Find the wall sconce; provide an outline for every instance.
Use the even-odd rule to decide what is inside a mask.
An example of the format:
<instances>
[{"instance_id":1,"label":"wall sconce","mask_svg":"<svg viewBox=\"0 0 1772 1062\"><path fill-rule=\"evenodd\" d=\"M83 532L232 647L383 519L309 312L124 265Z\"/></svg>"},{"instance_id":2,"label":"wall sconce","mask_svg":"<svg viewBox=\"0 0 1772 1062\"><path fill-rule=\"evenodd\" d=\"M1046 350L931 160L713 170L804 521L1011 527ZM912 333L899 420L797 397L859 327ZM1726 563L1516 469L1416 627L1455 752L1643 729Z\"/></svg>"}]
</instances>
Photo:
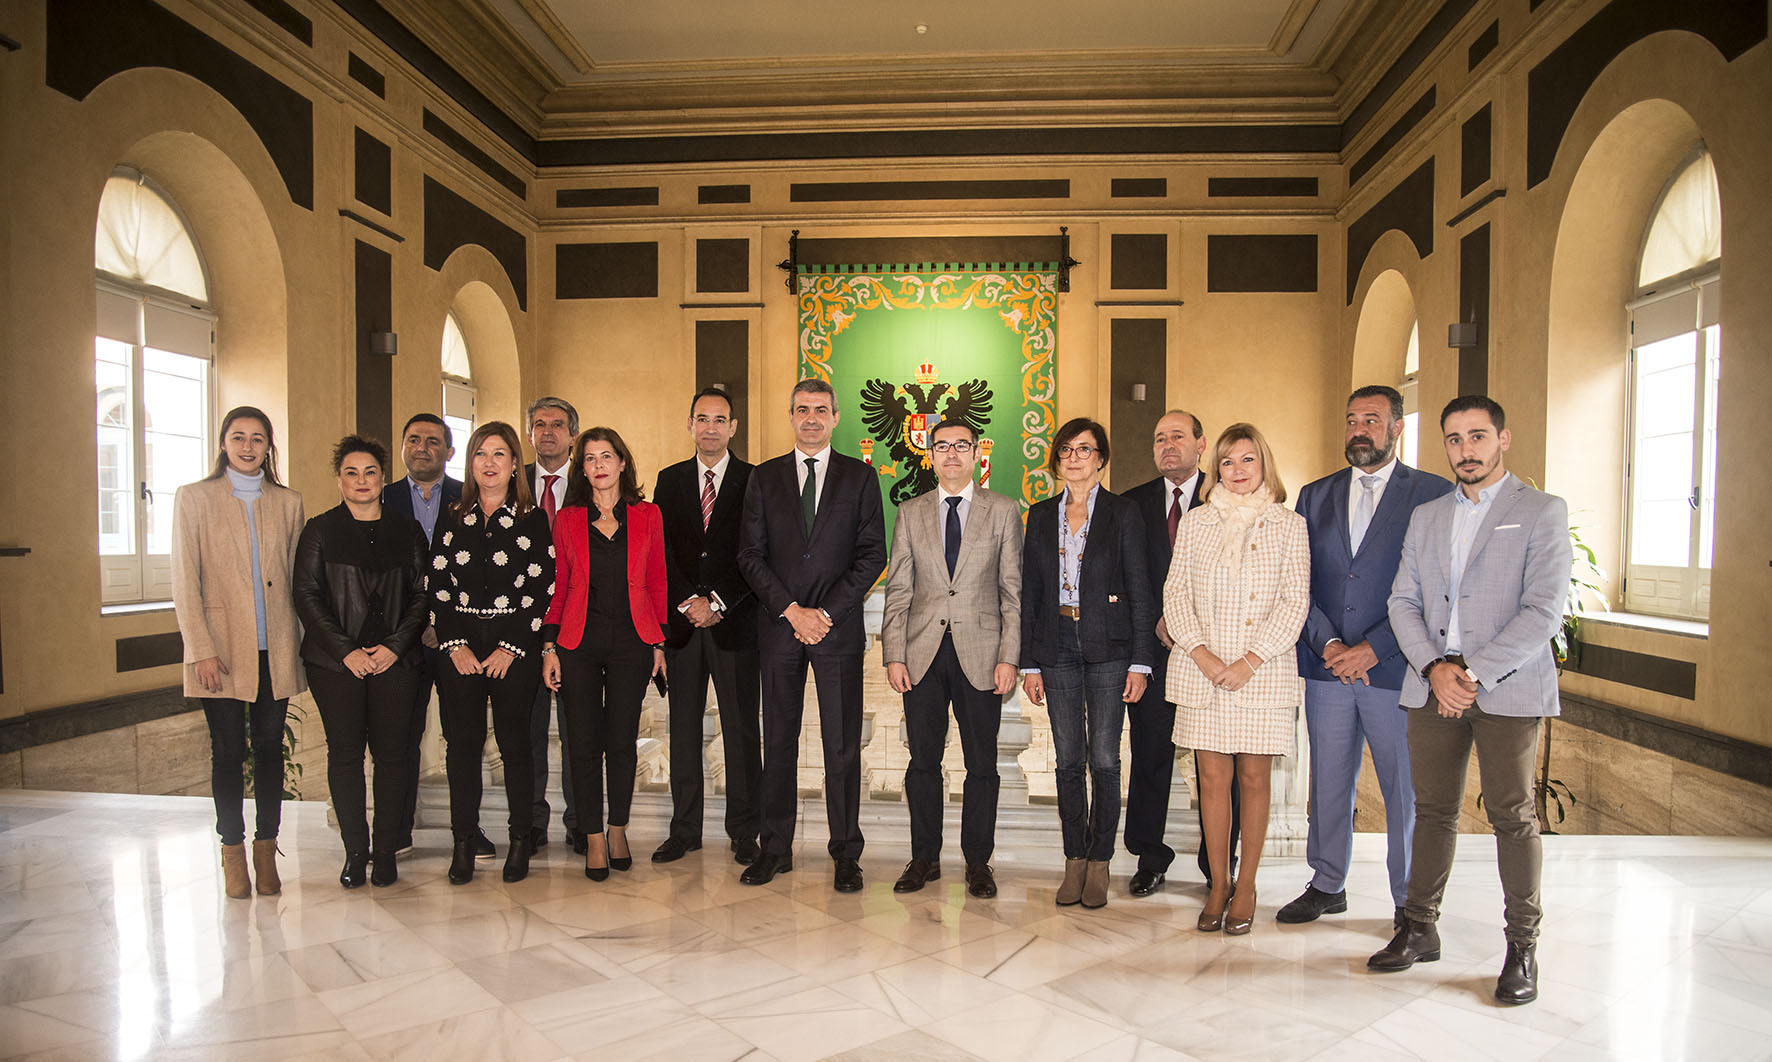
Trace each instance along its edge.
<instances>
[{"instance_id":1,"label":"wall sconce","mask_svg":"<svg viewBox=\"0 0 1772 1062\"><path fill-rule=\"evenodd\" d=\"M1147 385L1143 383L1136 383L1131 385L1130 392L1130 401L1142 403L1146 401L1147 389Z\"/></svg>"},{"instance_id":2,"label":"wall sconce","mask_svg":"<svg viewBox=\"0 0 1772 1062\"><path fill-rule=\"evenodd\" d=\"M1463 349L1478 347L1481 343L1482 327L1480 322L1461 322L1448 325L1448 348Z\"/></svg>"},{"instance_id":3,"label":"wall sconce","mask_svg":"<svg viewBox=\"0 0 1772 1062\"><path fill-rule=\"evenodd\" d=\"M397 355L397 334L392 332L371 332L369 336L369 348L371 353L389 356Z\"/></svg>"}]
</instances>

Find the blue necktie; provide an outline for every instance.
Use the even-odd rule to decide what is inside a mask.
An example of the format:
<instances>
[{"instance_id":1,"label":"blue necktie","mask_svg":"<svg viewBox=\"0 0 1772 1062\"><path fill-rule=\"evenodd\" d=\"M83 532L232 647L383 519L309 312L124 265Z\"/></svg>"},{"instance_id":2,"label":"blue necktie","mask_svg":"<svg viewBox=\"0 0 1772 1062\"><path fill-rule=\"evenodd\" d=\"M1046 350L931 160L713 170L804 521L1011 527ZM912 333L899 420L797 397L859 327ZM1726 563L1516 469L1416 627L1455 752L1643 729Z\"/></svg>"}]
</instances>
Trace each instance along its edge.
<instances>
[{"instance_id":1,"label":"blue necktie","mask_svg":"<svg viewBox=\"0 0 1772 1062\"><path fill-rule=\"evenodd\" d=\"M945 499L949 507L945 523L945 556L948 574L951 578L954 574L959 556L962 531L958 510L962 497L954 496Z\"/></svg>"}]
</instances>

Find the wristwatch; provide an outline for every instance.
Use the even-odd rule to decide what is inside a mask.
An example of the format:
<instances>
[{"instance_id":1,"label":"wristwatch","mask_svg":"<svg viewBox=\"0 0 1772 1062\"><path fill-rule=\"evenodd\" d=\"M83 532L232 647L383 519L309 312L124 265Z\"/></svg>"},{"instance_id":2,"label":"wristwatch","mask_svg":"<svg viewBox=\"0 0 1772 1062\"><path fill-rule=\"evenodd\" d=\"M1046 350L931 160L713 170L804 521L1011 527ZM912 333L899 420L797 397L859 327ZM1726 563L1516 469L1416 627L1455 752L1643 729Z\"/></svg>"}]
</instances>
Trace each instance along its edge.
<instances>
[{"instance_id":1,"label":"wristwatch","mask_svg":"<svg viewBox=\"0 0 1772 1062\"><path fill-rule=\"evenodd\" d=\"M1419 674L1423 680L1431 682L1430 675L1433 668L1439 664L1451 662L1448 657L1442 655L1431 660L1420 669Z\"/></svg>"}]
</instances>

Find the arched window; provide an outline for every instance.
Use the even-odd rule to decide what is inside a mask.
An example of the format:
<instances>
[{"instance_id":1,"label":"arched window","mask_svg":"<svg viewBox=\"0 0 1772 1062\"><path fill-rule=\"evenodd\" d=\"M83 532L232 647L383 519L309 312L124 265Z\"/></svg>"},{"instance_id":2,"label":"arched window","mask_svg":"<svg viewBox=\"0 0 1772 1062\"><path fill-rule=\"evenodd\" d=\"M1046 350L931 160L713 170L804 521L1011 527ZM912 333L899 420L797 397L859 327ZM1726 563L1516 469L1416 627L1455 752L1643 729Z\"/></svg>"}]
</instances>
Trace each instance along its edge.
<instances>
[{"instance_id":1,"label":"arched window","mask_svg":"<svg viewBox=\"0 0 1772 1062\"><path fill-rule=\"evenodd\" d=\"M1720 382L1720 329L1718 323L1718 283L1722 258L1719 192L1712 159L1702 145L1677 168L1664 188L1646 230L1639 259L1636 297L1631 301L1630 446L1625 602L1629 611L1697 620L1708 620L1715 487L1717 390Z\"/></svg>"},{"instance_id":2,"label":"arched window","mask_svg":"<svg viewBox=\"0 0 1772 1062\"><path fill-rule=\"evenodd\" d=\"M208 469L212 408L214 314L209 311L209 287L200 253L176 205L142 173L121 168L105 183L94 242L97 303L95 358L98 505L101 604L117 605L170 600L170 554L173 496L178 486L200 479Z\"/></svg>"},{"instance_id":3,"label":"arched window","mask_svg":"<svg viewBox=\"0 0 1772 1062\"><path fill-rule=\"evenodd\" d=\"M1418 403L1420 356L1419 320L1411 326L1404 359L1403 378L1398 388L1403 397L1405 410L1403 435L1398 450L1398 456L1404 464L1418 468L1420 416Z\"/></svg>"},{"instance_id":4,"label":"arched window","mask_svg":"<svg viewBox=\"0 0 1772 1062\"><path fill-rule=\"evenodd\" d=\"M475 409L477 394L472 378L471 362L467 343L455 315L449 312L445 319L441 352L443 383L442 405L443 417L451 432L456 451L447 466L447 473L458 479L465 479L467 441L476 424Z\"/></svg>"}]
</instances>

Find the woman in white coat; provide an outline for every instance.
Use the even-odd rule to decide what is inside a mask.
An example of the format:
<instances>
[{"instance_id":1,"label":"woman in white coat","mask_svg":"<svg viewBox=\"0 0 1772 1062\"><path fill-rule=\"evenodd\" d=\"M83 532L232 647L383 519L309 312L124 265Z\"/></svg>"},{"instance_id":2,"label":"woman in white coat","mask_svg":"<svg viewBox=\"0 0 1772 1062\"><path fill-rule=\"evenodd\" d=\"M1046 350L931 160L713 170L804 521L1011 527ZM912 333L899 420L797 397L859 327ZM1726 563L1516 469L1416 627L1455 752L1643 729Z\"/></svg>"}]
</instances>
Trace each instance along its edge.
<instances>
[{"instance_id":1,"label":"woman in white coat","mask_svg":"<svg viewBox=\"0 0 1772 1062\"><path fill-rule=\"evenodd\" d=\"M1272 757L1292 754L1300 688L1293 650L1309 608L1309 546L1305 519L1282 506L1287 495L1266 441L1255 427L1239 422L1219 435L1211 462L1203 462L1205 503L1186 514L1179 527L1163 598L1164 621L1175 644L1167 674L1166 698L1177 705L1174 742L1195 751L1201 786L1201 814L1212 885L1197 928L1234 934L1249 932L1256 904L1254 884L1269 818ZM1241 791L1242 858L1234 887L1228 872L1233 774Z\"/></svg>"}]
</instances>

